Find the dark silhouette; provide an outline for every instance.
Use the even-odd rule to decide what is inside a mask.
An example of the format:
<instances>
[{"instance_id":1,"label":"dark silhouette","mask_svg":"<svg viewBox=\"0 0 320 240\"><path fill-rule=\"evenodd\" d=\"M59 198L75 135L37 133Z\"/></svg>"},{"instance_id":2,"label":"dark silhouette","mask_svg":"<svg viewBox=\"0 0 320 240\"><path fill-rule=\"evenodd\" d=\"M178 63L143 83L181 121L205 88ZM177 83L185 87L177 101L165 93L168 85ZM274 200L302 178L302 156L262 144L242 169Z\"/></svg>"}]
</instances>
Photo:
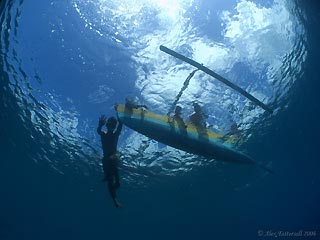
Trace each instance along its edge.
<instances>
[{"instance_id":1,"label":"dark silhouette","mask_svg":"<svg viewBox=\"0 0 320 240\"><path fill-rule=\"evenodd\" d=\"M182 117L182 107L180 106L176 106L174 115L173 116L173 120L177 122L178 126L181 130L185 132L185 131L187 127L187 126L184 121Z\"/></svg>"},{"instance_id":2,"label":"dark silhouette","mask_svg":"<svg viewBox=\"0 0 320 240\"><path fill-rule=\"evenodd\" d=\"M123 206L116 200L116 191L120 186L120 180L118 170L119 159L117 151L117 145L119 136L122 129L122 123L118 120L118 127L117 124L117 120L115 117L111 117L106 120L106 118L103 114L99 119L99 124L97 130L98 133L101 137L102 146L103 150L103 154L104 156L102 160L104 175L105 175L103 181L107 181L108 189L114 203L117 208L121 208ZM106 132L102 130L103 125L105 125L108 131Z\"/></svg>"},{"instance_id":3,"label":"dark silhouette","mask_svg":"<svg viewBox=\"0 0 320 240\"><path fill-rule=\"evenodd\" d=\"M194 126L205 129L206 127L205 115L204 115L200 106L198 103L193 102L194 112L189 118L190 121Z\"/></svg>"},{"instance_id":4,"label":"dark silhouette","mask_svg":"<svg viewBox=\"0 0 320 240\"><path fill-rule=\"evenodd\" d=\"M149 108L145 105L140 105L135 103L133 99L129 98L126 98L125 101L125 108L130 110L142 108L148 109Z\"/></svg>"},{"instance_id":5,"label":"dark silhouette","mask_svg":"<svg viewBox=\"0 0 320 240\"><path fill-rule=\"evenodd\" d=\"M239 137L241 136L241 132L238 127L239 126L235 123L233 123L230 128L230 132L231 134L236 136Z\"/></svg>"},{"instance_id":6,"label":"dark silhouette","mask_svg":"<svg viewBox=\"0 0 320 240\"><path fill-rule=\"evenodd\" d=\"M208 138L207 126L206 121L207 116L204 114L199 104L195 102L193 102L194 112L189 118L190 123L191 123L195 126L197 131L199 135L199 138L203 138L207 140Z\"/></svg>"}]
</instances>

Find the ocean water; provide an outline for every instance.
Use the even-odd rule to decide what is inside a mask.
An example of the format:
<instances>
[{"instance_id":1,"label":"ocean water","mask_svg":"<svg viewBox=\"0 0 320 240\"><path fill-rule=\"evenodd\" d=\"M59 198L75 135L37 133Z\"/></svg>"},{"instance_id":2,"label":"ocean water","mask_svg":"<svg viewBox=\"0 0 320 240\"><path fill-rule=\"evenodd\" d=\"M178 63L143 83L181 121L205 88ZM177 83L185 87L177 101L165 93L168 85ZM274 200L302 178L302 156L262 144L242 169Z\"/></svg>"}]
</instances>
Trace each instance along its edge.
<instances>
[{"instance_id":1,"label":"ocean water","mask_svg":"<svg viewBox=\"0 0 320 240\"><path fill-rule=\"evenodd\" d=\"M319 72L320 10L318 1L307 0L229 1L189 0L123 0L97 0L43 1L1 0L0 5L0 124L0 239L241 239L320 239L320 182L318 153L320 130ZM166 114L188 75L194 68L160 51L159 45L164 45L198 61L241 87L275 110L271 116L237 93L206 74L197 72L179 101L185 118L192 112L192 101L198 101L209 116L208 121L216 131L227 133L233 123L238 123L243 140L234 147L250 155L258 162L272 169L276 174L269 174L257 167L225 163L200 157L165 146L143 136L125 127L118 142L121 155L121 187L117 196L125 208L115 209L104 184L101 164L102 150L96 130L99 115L115 116L114 103L122 103L128 95L158 114Z\"/></svg>"}]
</instances>

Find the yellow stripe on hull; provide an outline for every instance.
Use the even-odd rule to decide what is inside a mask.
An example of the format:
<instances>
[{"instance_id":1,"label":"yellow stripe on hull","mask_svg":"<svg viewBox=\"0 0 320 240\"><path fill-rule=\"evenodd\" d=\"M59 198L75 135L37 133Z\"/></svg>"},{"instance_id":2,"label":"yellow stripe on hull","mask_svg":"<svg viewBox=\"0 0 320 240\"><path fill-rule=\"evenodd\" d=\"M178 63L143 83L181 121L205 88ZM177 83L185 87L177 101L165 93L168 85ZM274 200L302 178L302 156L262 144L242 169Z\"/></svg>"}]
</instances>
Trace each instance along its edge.
<instances>
[{"instance_id":1,"label":"yellow stripe on hull","mask_svg":"<svg viewBox=\"0 0 320 240\"><path fill-rule=\"evenodd\" d=\"M187 127L179 127L178 123L174 121L171 121L167 115L159 115L152 112L139 109L129 109L122 105L118 105L116 109L119 118L126 126L148 137L165 144L184 151L206 157L224 161L242 163L253 163L252 159L246 155L233 149L233 143L235 140L234 136L226 138L223 134L216 133L207 129L197 129L193 124L188 124Z\"/></svg>"}]
</instances>

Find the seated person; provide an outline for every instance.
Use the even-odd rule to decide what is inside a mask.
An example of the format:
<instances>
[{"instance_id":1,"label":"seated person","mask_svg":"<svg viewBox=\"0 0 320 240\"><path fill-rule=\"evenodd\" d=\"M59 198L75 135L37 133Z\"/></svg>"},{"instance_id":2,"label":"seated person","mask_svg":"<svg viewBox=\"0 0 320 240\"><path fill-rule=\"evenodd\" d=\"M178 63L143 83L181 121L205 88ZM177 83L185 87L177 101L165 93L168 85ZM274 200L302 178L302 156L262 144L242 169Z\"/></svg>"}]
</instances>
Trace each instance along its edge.
<instances>
[{"instance_id":1,"label":"seated person","mask_svg":"<svg viewBox=\"0 0 320 240\"><path fill-rule=\"evenodd\" d=\"M199 128L204 128L205 130L206 126L205 115L203 113L201 108L199 104L195 102L193 102L194 112L189 118L190 122L195 126Z\"/></svg>"},{"instance_id":2,"label":"seated person","mask_svg":"<svg viewBox=\"0 0 320 240\"><path fill-rule=\"evenodd\" d=\"M145 105L142 105L136 104L132 98L126 98L125 101L125 108L129 110L137 109L140 108L144 109L148 109L149 108Z\"/></svg>"},{"instance_id":3,"label":"seated person","mask_svg":"<svg viewBox=\"0 0 320 240\"><path fill-rule=\"evenodd\" d=\"M180 129L181 128L187 128L187 127L182 117L182 107L180 106L176 106L174 115L173 116L173 120L176 121Z\"/></svg>"},{"instance_id":4,"label":"seated person","mask_svg":"<svg viewBox=\"0 0 320 240\"><path fill-rule=\"evenodd\" d=\"M236 136L239 137L241 136L241 133L239 129L238 130L238 125L235 123L233 123L230 128L230 132L231 134Z\"/></svg>"}]
</instances>

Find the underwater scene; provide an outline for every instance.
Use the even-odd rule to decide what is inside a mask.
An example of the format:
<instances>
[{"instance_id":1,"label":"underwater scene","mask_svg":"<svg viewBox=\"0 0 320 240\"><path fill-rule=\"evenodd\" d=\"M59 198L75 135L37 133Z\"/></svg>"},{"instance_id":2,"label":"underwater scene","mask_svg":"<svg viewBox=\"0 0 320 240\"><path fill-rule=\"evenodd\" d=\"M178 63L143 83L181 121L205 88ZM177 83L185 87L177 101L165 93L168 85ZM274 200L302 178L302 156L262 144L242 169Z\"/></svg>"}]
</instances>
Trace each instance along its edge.
<instances>
[{"instance_id":1,"label":"underwater scene","mask_svg":"<svg viewBox=\"0 0 320 240\"><path fill-rule=\"evenodd\" d=\"M320 49L320 3L316 0L237 0L233 1L211 0L45 0L38 1L11 0L0 0L0 240L37 239L136 239L143 240L156 239L320 239L320 159L319 154L320 118Z\"/></svg>"}]
</instances>

